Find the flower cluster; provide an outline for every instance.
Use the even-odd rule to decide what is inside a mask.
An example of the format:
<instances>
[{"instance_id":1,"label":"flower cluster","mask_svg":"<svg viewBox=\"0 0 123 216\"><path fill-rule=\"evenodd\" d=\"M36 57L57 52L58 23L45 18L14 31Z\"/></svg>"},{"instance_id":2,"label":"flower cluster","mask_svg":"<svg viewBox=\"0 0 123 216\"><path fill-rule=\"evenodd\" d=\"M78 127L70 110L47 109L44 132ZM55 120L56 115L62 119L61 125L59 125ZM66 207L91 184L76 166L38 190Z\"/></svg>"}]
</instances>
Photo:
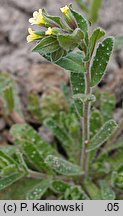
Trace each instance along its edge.
<instances>
[{"instance_id":1,"label":"flower cluster","mask_svg":"<svg viewBox=\"0 0 123 216\"><path fill-rule=\"evenodd\" d=\"M57 34L62 32L67 31L69 32L77 27L76 23L72 15L68 6L67 5L64 7L60 8L61 11L65 19L66 23L65 25L63 22L59 19L61 18L56 17L56 19L53 19L53 17L46 14L46 13L43 9L39 9L39 11L35 11L33 14L33 17L29 19L29 23L32 25L38 25L47 28L46 31L42 30L39 32L34 31L30 28L28 29L29 35L27 37L27 42L31 42L35 40L39 40L43 38L42 37L41 35L47 36L48 35L57 35Z\"/></svg>"}]
</instances>

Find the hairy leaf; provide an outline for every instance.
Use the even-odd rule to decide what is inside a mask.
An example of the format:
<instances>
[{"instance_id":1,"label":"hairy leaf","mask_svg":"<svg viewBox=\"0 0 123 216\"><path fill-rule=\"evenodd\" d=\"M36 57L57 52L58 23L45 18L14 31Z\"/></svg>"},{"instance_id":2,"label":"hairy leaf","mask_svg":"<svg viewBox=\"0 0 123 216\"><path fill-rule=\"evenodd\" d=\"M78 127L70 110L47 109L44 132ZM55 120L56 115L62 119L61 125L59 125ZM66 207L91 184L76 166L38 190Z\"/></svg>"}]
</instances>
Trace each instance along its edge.
<instances>
[{"instance_id":1,"label":"hairy leaf","mask_svg":"<svg viewBox=\"0 0 123 216\"><path fill-rule=\"evenodd\" d=\"M100 104L101 114L104 120L104 122L111 119L113 116L113 111L115 107L116 101L115 96L105 92L106 93L102 93L101 95L101 99Z\"/></svg>"},{"instance_id":2,"label":"hairy leaf","mask_svg":"<svg viewBox=\"0 0 123 216\"><path fill-rule=\"evenodd\" d=\"M5 177L0 179L0 190L2 190L9 186L23 177L24 177L25 174L21 172L17 173L19 172L15 173L17 172L13 173L9 175L5 176Z\"/></svg>"},{"instance_id":3,"label":"hairy leaf","mask_svg":"<svg viewBox=\"0 0 123 216\"><path fill-rule=\"evenodd\" d=\"M72 89L73 95L80 94L84 93L85 89L85 85L84 74L80 73L77 74L72 72L71 71L70 78ZM76 99L75 101L75 105L78 113L80 117L81 115L82 117L83 111L82 106L83 104L80 100Z\"/></svg>"},{"instance_id":4,"label":"hairy leaf","mask_svg":"<svg viewBox=\"0 0 123 216\"><path fill-rule=\"evenodd\" d=\"M91 151L100 147L103 143L109 139L112 133L118 126L114 120L110 120L106 122L101 128L98 132L92 139L90 145L88 145L87 151Z\"/></svg>"},{"instance_id":5,"label":"hairy leaf","mask_svg":"<svg viewBox=\"0 0 123 216\"><path fill-rule=\"evenodd\" d=\"M25 200L26 198L27 193L35 186L39 183L40 183L41 180L34 179L28 178L22 178L1 191L0 192L0 198L4 200Z\"/></svg>"},{"instance_id":6,"label":"hairy leaf","mask_svg":"<svg viewBox=\"0 0 123 216\"><path fill-rule=\"evenodd\" d=\"M106 181L104 181L104 180L100 182L101 191L101 195L103 200L115 200L115 194L113 190L111 188Z\"/></svg>"},{"instance_id":7,"label":"hairy leaf","mask_svg":"<svg viewBox=\"0 0 123 216\"><path fill-rule=\"evenodd\" d=\"M67 56L60 59L60 61L57 61L57 65L64 68L65 69L70 71L70 77L72 90L73 94L79 94L84 93L85 89L85 84L84 75L85 69L84 67L82 53L76 53L72 52L67 55ZM75 104L76 108L79 115L82 115L82 105L81 101L77 100L76 99Z\"/></svg>"},{"instance_id":8,"label":"hairy leaf","mask_svg":"<svg viewBox=\"0 0 123 216\"><path fill-rule=\"evenodd\" d=\"M45 161L48 165L49 166L58 173L66 176L70 176L81 175L83 174L83 171L80 169L82 168L65 160L61 158L56 157L52 155L50 155L46 157Z\"/></svg>"},{"instance_id":9,"label":"hairy leaf","mask_svg":"<svg viewBox=\"0 0 123 216\"><path fill-rule=\"evenodd\" d=\"M3 166L4 167L10 165L15 164L15 161L10 157L2 150L0 150L0 162L2 162Z\"/></svg>"},{"instance_id":10,"label":"hairy leaf","mask_svg":"<svg viewBox=\"0 0 123 216\"><path fill-rule=\"evenodd\" d=\"M67 56L63 57L58 61L56 63L57 65L65 69L73 72L74 73L80 73L82 74L85 70L83 62L82 55L83 54L79 53L69 52Z\"/></svg>"},{"instance_id":11,"label":"hairy leaf","mask_svg":"<svg viewBox=\"0 0 123 216\"><path fill-rule=\"evenodd\" d=\"M99 189L96 184L95 184L89 180L88 180L84 182L84 186L89 196L92 200L101 200L101 194Z\"/></svg>"},{"instance_id":12,"label":"hairy leaf","mask_svg":"<svg viewBox=\"0 0 123 216\"><path fill-rule=\"evenodd\" d=\"M70 188L70 185L67 183L63 181L57 180L56 180L52 182L51 189L56 193L63 193L67 190L66 189Z\"/></svg>"},{"instance_id":13,"label":"hairy leaf","mask_svg":"<svg viewBox=\"0 0 123 216\"><path fill-rule=\"evenodd\" d=\"M51 119L47 119L45 122L46 125L53 133L61 143L61 145L62 143L64 147L68 147L68 149L73 141L72 140L72 139L64 128L61 128L55 121Z\"/></svg>"},{"instance_id":14,"label":"hairy leaf","mask_svg":"<svg viewBox=\"0 0 123 216\"><path fill-rule=\"evenodd\" d=\"M4 94L4 98L6 102L8 109L9 112L11 113L13 111L14 107L14 100L13 91L12 87L7 87L6 89L5 87Z\"/></svg>"},{"instance_id":15,"label":"hairy leaf","mask_svg":"<svg viewBox=\"0 0 123 216\"><path fill-rule=\"evenodd\" d=\"M100 43L96 51L96 54L95 54L91 68L91 85L92 87L98 84L104 75L106 67L109 61L109 59L111 55L113 48L114 41L113 37L108 37L101 43Z\"/></svg>"},{"instance_id":16,"label":"hairy leaf","mask_svg":"<svg viewBox=\"0 0 123 216\"><path fill-rule=\"evenodd\" d=\"M17 143L24 154L30 162L37 170L42 171L50 172L49 167L45 164L44 159L46 155L50 152L50 154L53 153L51 146L49 146L42 140L41 140L40 136L37 132L33 130L33 128L26 124L20 124L22 125L17 124L12 127L10 132L14 139L16 143L16 145ZM41 146L40 147L40 148L37 147Z\"/></svg>"},{"instance_id":17,"label":"hairy leaf","mask_svg":"<svg viewBox=\"0 0 123 216\"><path fill-rule=\"evenodd\" d=\"M91 114L90 123L90 132L92 138L98 131L101 127L103 123L103 120L101 115L100 112L95 110L95 112L94 110Z\"/></svg>"},{"instance_id":18,"label":"hairy leaf","mask_svg":"<svg viewBox=\"0 0 123 216\"><path fill-rule=\"evenodd\" d=\"M0 177L4 177L9 175L15 172L16 171L18 171L16 165L15 164L11 164L7 166L6 166L2 169L0 173Z\"/></svg>"},{"instance_id":19,"label":"hairy leaf","mask_svg":"<svg viewBox=\"0 0 123 216\"><path fill-rule=\"evenodd\" d=\"M86 37L88 30L88 24L85 18L80 14L74 10L73 11L72 7L70 7L70 10L74 17L76 21L78 26L82 31Z\"/></svg>"},{"instance_id":20,"label":"hairy leaf","mask_svg":"<svg viewBox=\"0 0 123 216\"><path fill-rule=\"evenodd\" d=\"M73 97L74 100L79 100L83 103L87 102L87 101L91 102L95 102L96 99L94 95L90 94L91 95L81 94L74 94Z\"/></svg>"},{"instance_id":21,"label":"hairy leaf","mask_svg":"<svg viewBox=\"0 0 123 216\"><path fill-rule=\"evenodd\" d=\"M41 40L38 44L38 45L35 46L32 51L35 52L39 52L41 54L45 54L52 53L59 49L59 45L56 39L57 38L52 37L48 36L50 37L46 37Z\"/></svg>"},{"instance_id":22,"label":"hairy leaf","mask_svg":"<svg viewBox=\"0 0 123 216\"><path fill-rule=\"evenodd\" d=\"M79 43L81 43L84 37L83 32L78 28L76 28L73 32L72 34L68 34L60 35L57 36L58 41L61 47L67 51L72 50L77 47Z\"/></svg>"},{"instance_id":23,"label":"hairy leaf","mask_svg":"<svg viewBox=\"0 0 123 216\"><path fill-rule=\"evenodd\" d=\"M117 142L113 143L106 148L105 151L109 152L114 150L123 149L123 138L121 135L120 139L117 140Z\"/></svg>"},{"instance_id":24,"label":"hairy leaf","mask_svg":"<svg viewBox=\"0 0 123 216\"><path fill-rule=\"evenodd\" d=\"M123 163L113 172L112 176L112 180L113 186L123 190Z\"/></svg>"},{"instance_id":25,"label":"hairy leaf","mask_svg":"<svg viewBox=\"0 0 123 216\"><path fill-rule=\"evenodd\" d=\"M66 190L64 196L65 200L89 200L89 198L85 192L80 188L82 187L76 186L72 186Z\"/></svg>"},{"instance_id":26,"label":"hairy leaf","mask_svg":"<svg viewBox=\"0 0 123 216\"><path fill-rule=\"evenodd\" d=\"M91 36L90 41L90 55L92 55L97 41L101 39L105 34L105 31L103 29L99 28L98 28L94 30Z\"/></svg>"},{"instance_id":27,"label":"hairy leaf","mask_svg":"<svg viewBox=\"0 0 123 216\"><path fill-rule=\"evenodd\" d=\"M62 58L64 54L64 50L61 48L59 48L59 49L52 53L51 52L51 56L52 62L56 62Z\"/></svg>"},{"instance_id":28,"label":"hairy leaf","mask_svg":"<svg viewBox=\"0 0 123 216\"><path fill-rule=\"evenodd\" d=\"M37 95L33 93L29 93L28 96L28 107L27 108L31 116L31 119L33 119L37 122L42 123L42 117L40 104L38 95Z\"/></svg>"},{"instance_id":29,"label":"hairy leaf","mask_svg":"<svg viewBox=\"0 0 123 216\"><path fill-rule=\"evenodd\" d=\"M115 154L110 156L110 157L107 158L107 161L110 165L112 170L119 169L117 168L121 166L122 163L123 165L123 148L120 148L122 149L117 149L119 150L115 151Z\"/></svg>"},{"instance_id":30,"label":"hairy leaf","mask_svg":"<svg viewBox=\"0 0 123 216\"><path fill-rule=\"evenodd\" d=\"M17 87L15 82L12 76L8 73L0 73L0 90L1 98L2 96L5 100L5 102L9 112L12 112L14 109L22 118L23 116L21 109L20 101L18 95Z\"/></svg>"},{"instance_id":31,"label":"hairy leaf","mask_svg":"<svg viewBox=\"0 0 123 216\"><path fill-rule=\"evenodd\" d=\"M60 26L62 28L67 29L67 28L64 23L63 23L61 18L57 16L52 16L46 13L47 12L43 9L42 8L42 13L46 21L51 24L51 25L55 27L59 27Z\"/></svg>"},{"instance_id":32,"label":"hairy leaf","mask_svg":"<svg viewBox=\"0 0 123 216\"><path fill-rule=\"evenodd\" d=\"M51 178L47 178L49 179L41 180L41 182L39 183L27 193L26 198L28 200L37 200L41 199L41 198L50 186L52 181L52 179Z\"/></svg>"}]
</instances>

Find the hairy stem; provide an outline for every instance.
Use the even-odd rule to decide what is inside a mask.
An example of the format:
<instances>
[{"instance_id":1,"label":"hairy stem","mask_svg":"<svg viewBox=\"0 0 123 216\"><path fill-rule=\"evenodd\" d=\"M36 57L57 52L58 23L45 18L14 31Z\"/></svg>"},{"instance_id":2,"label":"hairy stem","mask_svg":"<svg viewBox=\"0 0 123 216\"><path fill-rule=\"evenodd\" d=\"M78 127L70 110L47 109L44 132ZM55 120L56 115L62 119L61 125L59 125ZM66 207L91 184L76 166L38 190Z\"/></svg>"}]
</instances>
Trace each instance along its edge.
<instances>
[{"instance_id":1,"label":"hairy stem","mask_svg":"<svg viewBox=\"0 0 123 216\"><path fill-rule=\"evenodd\" d=\"M82 139L83 137L82 144L82 149L80 161L80 164L85 172L85 178L88 174L88 153L86 151L86 147L89 143L90 135L90 103L91 102L87 101L83 104L83 115L82 124L83 122L82 131ZM90 63L89 61L86 65L85 82L85 93L86 95L91 94L90 79L90 74L89 67Z\"/></svg>"},{"instance_id":2,"label":"hairy stem","mask_svg":"<svg viewBox=\"0 0 123 216\"><path fill-rule=\"evenodd\" d=\"M33 171L29 169L28 172L29 173L28 178L41 179L47 179L48 177L49 176L45 173L41 173L36 171ZM72 177L70 176L66 176L68 177L64 176L58 175L60 176L55 175L57 176L53 176L53 179L56 180L62 180L67 182L68 180L68 182L71 181L72 181Z\"/></svg>"}]
</instances>

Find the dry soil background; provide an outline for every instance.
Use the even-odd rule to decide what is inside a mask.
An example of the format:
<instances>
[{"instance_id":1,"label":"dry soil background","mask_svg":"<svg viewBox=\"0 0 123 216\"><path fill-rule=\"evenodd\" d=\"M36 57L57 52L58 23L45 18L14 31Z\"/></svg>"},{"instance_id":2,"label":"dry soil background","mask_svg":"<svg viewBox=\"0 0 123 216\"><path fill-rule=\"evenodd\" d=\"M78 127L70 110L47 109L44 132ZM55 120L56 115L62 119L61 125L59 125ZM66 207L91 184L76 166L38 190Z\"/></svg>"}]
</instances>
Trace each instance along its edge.
<instances>
[{"instance_id":1,"label":"dry soil background","mask_svg":"<svg viewBox=\"0 0 123 216\"><path fill-rule=\"evenodd\" d=\"M35 83L37 83L40 79L40 83L45 78L41 76L48 76L51 81L51 74L53 80L53 75L56 68L52 68L51 72L49 72L51 67L47 68L46 64L44 63L44 59L37 54L31 52L32 44L27 44L26 39L27 33L27 29L29 26L28 20L32 15L33 11L38 9L42 7L42 6L46 8L51 14L59 14L59 7L63 6L69 2L68 0L25 0L0 0L0 71L6 71L10 72L20 78L25 80L24 85L31 87L30 83L32 80L32 85L34 89ZM123 0L103 0L103 5L100 14L99 25L106 30L108 34L116 36L117 35L123 35ZM113 56L109 66L109 70L115 72L122 66L123 62L123 50L118 50ZM60 72L54 79L58 84L59 79L63 79L67 80L66 76ZM37 91L42 91L42 84L38 84L40 90ZM40 63L44 64L43 67L39 65ZM44 68L45 70L45 75L40 75L43 74ZM114 79L110 76L110 81ZM69 1L71 2L75 4L74 1Z\"/></svg>"}]
</instances>

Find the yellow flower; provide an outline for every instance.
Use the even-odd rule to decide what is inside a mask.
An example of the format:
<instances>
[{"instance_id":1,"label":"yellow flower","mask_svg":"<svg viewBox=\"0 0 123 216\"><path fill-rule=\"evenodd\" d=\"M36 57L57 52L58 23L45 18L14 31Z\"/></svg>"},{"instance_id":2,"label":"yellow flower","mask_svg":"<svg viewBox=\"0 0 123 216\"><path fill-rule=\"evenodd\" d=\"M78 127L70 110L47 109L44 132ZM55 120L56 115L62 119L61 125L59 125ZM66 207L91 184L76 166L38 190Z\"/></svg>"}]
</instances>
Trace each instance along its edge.
<instances>
[{"instance_id":1,"label":"yellow flower","mask_svg":"<svg viewBox=\"0 0 123 216\"><path fill-rule=\"evenodd\" d=\"M35 33L31 28L28 29L29 35L27 37L27 42L32 42L33 41L41 38L42 37L36 34Z\"/></svg>"},{"instance_id":2,"label":"yellow flower","mask_svg":"<svg viewBox=\"0 0 123 216\"><path fill-rule=\"evenodd\" d=\"M36 10L33 14L33 18L30 18L29 21L31 24L32 26L33 24L42 25L46 23L46 22L42 14L42 10L40 8L38 13Z\"/></svg>"},{"instance_id":3,"label":"yellow flower","mask_svg":"<svg viewBox=\"0 0 123 216\"><path fill-rule=\"evenodd\" d=\"M61 12L66 15L68 13L69 7L67 5L64 7L60 8Z\"/></svg>"},{"instance_id":4,"label":"yellow flower","mask_svg":"<svg viewBox=\"0 0 123 216\"><path fill-rule=\"evenodd\" d=\"M52 35L53 34L53 30L50 26L47 31L46 30L45 35Z\"/></svg>"}]
</instances>

